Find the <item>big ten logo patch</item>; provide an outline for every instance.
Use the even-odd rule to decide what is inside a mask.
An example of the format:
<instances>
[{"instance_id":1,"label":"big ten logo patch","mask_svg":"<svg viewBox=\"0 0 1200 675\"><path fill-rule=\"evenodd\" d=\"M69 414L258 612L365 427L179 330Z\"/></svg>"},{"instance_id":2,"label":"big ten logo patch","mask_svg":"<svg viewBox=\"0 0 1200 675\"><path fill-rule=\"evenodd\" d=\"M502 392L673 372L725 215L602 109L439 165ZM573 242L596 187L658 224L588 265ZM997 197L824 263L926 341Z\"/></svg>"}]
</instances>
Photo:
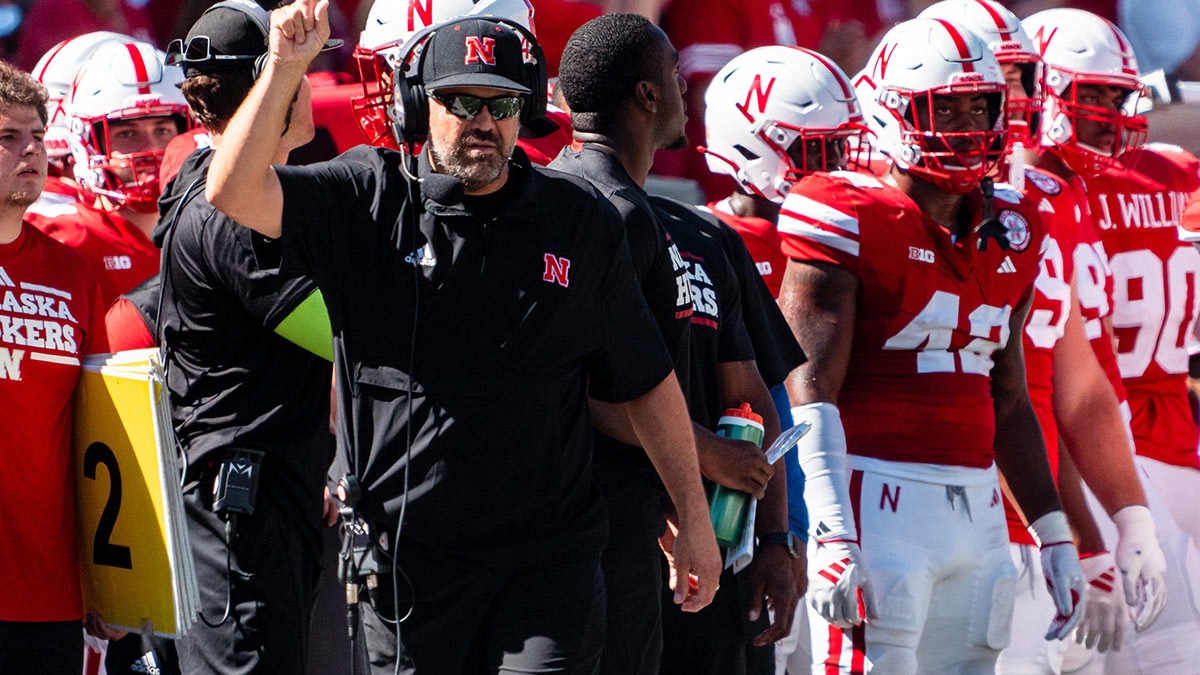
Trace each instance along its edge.
<instances>
[{"instance_id":1,"label":"big ten logo patch","mask_svg":"<svg viewBox=\"0 0 1200 675\"><path fill-rule=\"evenodd\" d=\"M103 261L104 269L110 271L130 270L133 266L131 257L126 255L115 255L113 256L104 256Z\"/></svg>"}]
</instances>

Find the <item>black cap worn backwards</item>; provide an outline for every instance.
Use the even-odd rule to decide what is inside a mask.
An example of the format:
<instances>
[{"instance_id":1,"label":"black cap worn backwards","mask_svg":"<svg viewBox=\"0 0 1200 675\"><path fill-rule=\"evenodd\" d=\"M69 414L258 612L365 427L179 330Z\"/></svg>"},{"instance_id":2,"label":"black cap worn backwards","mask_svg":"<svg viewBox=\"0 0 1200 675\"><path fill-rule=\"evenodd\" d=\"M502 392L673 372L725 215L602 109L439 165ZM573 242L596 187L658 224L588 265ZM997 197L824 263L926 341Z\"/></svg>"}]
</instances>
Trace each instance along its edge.
<instances>
[{"instance_id":1,"label":"black cap worn backwards","mask_svg":"<svg viewBox=\"0 0 1200 675\"><path fill-rule=\"evenodd\" d=\"M491 87L527 94L532 93L526 81L526 53L521 35L510 27L493 21L472 18L463 20L437 30L424 48L421 78L427 91L450 87L473 86Z\"/></svg>"}]
</instances>

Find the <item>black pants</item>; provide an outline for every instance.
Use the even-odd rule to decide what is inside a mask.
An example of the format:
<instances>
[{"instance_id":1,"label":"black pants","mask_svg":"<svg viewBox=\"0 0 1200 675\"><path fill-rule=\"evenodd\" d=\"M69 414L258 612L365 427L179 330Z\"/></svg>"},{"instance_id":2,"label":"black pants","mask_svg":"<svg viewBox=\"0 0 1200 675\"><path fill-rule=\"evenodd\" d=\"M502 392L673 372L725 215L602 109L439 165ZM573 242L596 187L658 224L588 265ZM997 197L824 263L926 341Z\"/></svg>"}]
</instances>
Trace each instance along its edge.
<instances>
[{"instance_id":1,"label":"black pants","mask_svg":"<svg viewBox=\"0 0 1200 675\"><path fill-rule=\"evenodd\" d=\"M720 586L711 605L696 613L686 613L672 602L670 588L663 588L663 644L662 675L760 675L774 673L773 647L754 648L748 643L751 637L766 629L769 624L765 607L758 621L751 623L746 616L751 591L748 574L744 571L736 575L726 568L720 579Z\"/></svg>"},{"instance_id":2,"label":"black pants","mask_svg":"<svg viewBox=\"0 0 1200 675\"><path fill-rule=\"evenodd\" d=\"M521 572L504 572L470 567L448 575L444 569L426 574L410 565L406 568L419 597L410 615L400 626L400 673L408 675L478 675L500 673L523 673L589 675L596 673L604 638L604 582L596 558L546 565ZM363 603L363 631L373 675L393 675L397 653L389 577L383 578L374 603ZM408 610L409 590L401 581L401 614ZM438 579L436 587L427 587L430 579Z\"/></svg>"},{"instance_id":3,"label":"black pants","mask_svg":"<svg viewBox=\"0 0 1200 675\"><path fill-rule=\"evenodd\" d=\"M663 647L663 632L661 606L663 587L661 571L663 555L656 545L653 550L645 553L622 550L606 550L601 558L607 592L607 633L600 671L601 675L656 675L659 671Z\"/></svg>"},{"instance_id":4,"label":"black pants","mask_svg":"<svg viewBox=\"0 0 1200 675\"><path fill-rule=\"evenodd\" d=\"M83 639L82 622L77 620L62 622L10 622L0 621L0 675L80 675L83 665Z\"/></svg>"},{"instance_id":5,"label":"black pants","mask_svg":"<svg viewBox=\"0 0 1200 675\"><path fill-rule=\"evenodd\" d=\"M176 642L181 672L187 675L300 674L305 672L309 624L315 589L320 570L320 546L302 532L302 524L273 498L271 488L261 482L254 515L238 519L232 542L232 556L227 560L225 521L211 511L211 476L186 485L183 496L203 615L211 624L220 621L228 599L231 603L229 619L215 628L198 621L187 637Z\"/></svg>"},{"instance_id":6,"label":"black pants","mask_svg":"<svg viewBox=\"0 0 1200 675\"><path fill-rule=\"evenodd\" d=\"M153 638L146 642L141 635L131 633L123 638L109 641L105 659L105 669L108 675L133 675L145 673L156 673L160 675L180 675L174 640L163 638Z\"/></svg>"}]
</instances>

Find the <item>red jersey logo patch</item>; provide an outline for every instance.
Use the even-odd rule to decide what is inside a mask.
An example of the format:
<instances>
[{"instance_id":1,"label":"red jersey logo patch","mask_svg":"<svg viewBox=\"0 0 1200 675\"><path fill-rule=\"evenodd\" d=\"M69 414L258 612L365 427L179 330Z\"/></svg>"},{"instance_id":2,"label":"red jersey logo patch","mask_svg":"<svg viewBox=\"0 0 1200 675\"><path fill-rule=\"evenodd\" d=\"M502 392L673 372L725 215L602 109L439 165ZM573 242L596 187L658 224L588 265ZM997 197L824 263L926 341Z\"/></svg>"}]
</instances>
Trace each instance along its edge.
<instances>
[{"instance_id":1,"label":"red jersey logo patch","mask_svg":"<svg viewBox=\"0 0 1200 675\"><path fill-rule=\"evenodd\" d=\"M556 283L565 288L569 286L569 272L571 260L547 253L544 256L545 266L543 280L550 283Z\"/></svg>"}]
</instances>

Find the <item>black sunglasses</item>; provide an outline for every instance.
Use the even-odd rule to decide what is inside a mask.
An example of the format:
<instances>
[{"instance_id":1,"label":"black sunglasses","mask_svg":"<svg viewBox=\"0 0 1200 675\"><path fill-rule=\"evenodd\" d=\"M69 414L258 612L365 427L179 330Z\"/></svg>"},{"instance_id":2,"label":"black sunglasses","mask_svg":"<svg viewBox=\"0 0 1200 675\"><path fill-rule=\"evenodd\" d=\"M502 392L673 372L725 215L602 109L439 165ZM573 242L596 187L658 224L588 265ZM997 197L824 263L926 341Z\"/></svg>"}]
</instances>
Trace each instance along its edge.
<instances>
[{"instance_id":1,"label":"black sunglasses","mask_svg":"<svg viewBox=\"0 0 1200 675\"><path fill-rule=\"evenodd\" d=\"M211 49L210 38L206 36L197 36L185 42L181 39L175 39L168 44L164 64L168 66L175 66L210 61L254 61L259 57L255 55L228 55L212 54Z\"/></svg>"},{"instance_id":2,"label":"black sunglasses","mask_svg":"<svg viewBox=\"0 0 1200 675\"><path fill-rule=\"evenodd\" d=\"M441 104L452 114L464 120L474 119L482 110L485 104L494 120L503 120L511 118L519 114L523 103L522 97L512 95L487 98L466 94L440 94L436 92L431 92L427 95Z\"/></svg>"}]
</instances>

